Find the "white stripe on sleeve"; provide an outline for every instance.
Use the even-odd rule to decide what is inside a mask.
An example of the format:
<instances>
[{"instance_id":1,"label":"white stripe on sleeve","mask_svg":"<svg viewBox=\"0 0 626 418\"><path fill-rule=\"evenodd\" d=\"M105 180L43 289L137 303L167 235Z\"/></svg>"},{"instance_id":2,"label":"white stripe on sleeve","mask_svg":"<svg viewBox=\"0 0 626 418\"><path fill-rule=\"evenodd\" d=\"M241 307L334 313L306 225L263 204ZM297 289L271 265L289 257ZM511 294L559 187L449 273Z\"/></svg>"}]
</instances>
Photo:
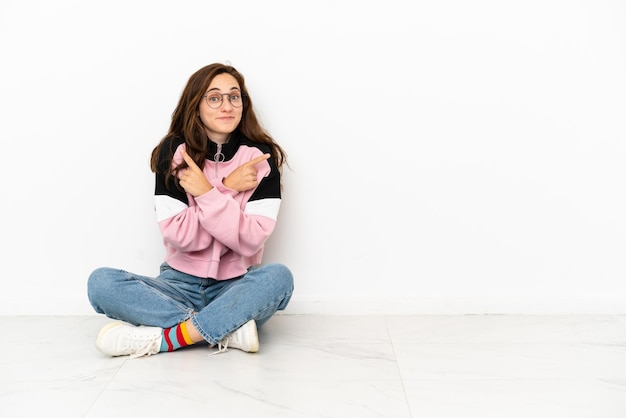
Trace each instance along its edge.
<instances>
[{"instance_id":1,"label":"white stripe on sleeve","mask_svg":"<svg viewBox=\"0 0 626 418\"><path fill-rule=\"evenodd\" d=\"M155 195L154 200L157 222L170 218L185 210L188 206L184 203L178 200L166 195Z\"/></svg>"},{"instance_id":2,"label":"white stripe on sleeve","mask_svg":"<svg viewBox=\"0 0 626 418\"><path fill-rule=\"evenodd\" d=\"M280 209L281 199L277 198L268 198L260 200L252 201L247 203L244 212L247 214L260 215L276 220Z\"/></svg>"}]
</instances>

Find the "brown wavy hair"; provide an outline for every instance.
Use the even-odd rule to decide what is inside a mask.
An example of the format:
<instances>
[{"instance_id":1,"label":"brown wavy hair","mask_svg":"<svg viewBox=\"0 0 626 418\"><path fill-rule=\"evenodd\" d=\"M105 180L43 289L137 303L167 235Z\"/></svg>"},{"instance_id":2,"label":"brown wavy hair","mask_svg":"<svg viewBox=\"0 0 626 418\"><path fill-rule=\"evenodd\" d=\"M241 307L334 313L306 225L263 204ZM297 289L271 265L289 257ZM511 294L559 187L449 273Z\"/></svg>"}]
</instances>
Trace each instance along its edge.
<instances>
[{"instance_id":1,"label":"brown wavy hair","mask_svg":"<svg viewBox=\"0 0 626 418\"><path fill-rule=\"evenodd\" d=\"M162 148L169 138L175 137L184 138L187 152L199 167L203 168L208 148L209 140L206 134L203 123L197 115L202 98L212 81L217 75L225 73L232 75L237 81L240 87L244 101L241 121L237 128L243 135L253 141L270 146L275 163L280 171L287 160L286 153L267 131L261 126L256 115L251 98L248 93L243 75L232 66L219 63L213 63L198 70L190 77L182 93L177 106L173 113L170 127L168 132L156 147L152 151L150 163L151 170L156 173L159 169L159 157ZM185 168L188 165L184 162L173 170L171 165L165 177L171 177L175 171ZM174 150L169 150L172 157Z\"/></svg>"}]
</instances>

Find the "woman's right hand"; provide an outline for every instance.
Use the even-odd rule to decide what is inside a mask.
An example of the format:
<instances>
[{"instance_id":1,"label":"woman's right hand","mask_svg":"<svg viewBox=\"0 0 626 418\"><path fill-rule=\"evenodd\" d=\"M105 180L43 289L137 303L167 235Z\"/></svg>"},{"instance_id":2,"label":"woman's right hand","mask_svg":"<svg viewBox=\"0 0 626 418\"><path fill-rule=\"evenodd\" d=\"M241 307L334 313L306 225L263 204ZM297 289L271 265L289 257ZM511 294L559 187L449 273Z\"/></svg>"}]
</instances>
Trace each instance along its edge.
<instances>
[{"instance_id":1,"label":"woman's right hand","mask_svg":"<svg viewBox=\"0 0 626 418\"><path fill-rule=\"evenodd\" d=\"M184 150L181 151L182 155L189 168L182 171L179 177L180 185L183 187L185 191L195 197L197 197L209 191L213 188L207 179L202 170Z\"/></svg>"}]
</instances>

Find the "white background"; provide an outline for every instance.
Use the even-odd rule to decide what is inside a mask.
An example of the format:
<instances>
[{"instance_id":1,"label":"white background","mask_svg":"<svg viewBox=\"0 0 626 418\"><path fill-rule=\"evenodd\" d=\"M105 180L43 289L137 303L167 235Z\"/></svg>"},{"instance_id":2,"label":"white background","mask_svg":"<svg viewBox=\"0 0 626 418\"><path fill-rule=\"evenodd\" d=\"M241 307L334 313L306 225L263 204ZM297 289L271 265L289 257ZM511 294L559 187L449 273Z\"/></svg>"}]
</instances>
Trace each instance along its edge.
<instances>
[{"instance_id":1,"label":"white background","mask_svg":"<svg viewBox=\"0 0 626 418\"><path fill-rule=\"evenodd\" d=\"M86 278L95 267L110 266L155 276L164 254L152 206L153 176L149 168L149 154L167 130L173 109L190 74L210 62L230 62L243 73L262 122L289 154L290 168L284 171L284 199L277 229L267 245L265 260L287 263L295 275L296 290L287 313L626 313L626 120L626 7L624 1L487 1L318 1L306 3L281 1L143 1L1 0L0 5L0 136L3 165L0 213L1 234L0 314L92 314L86 295Z\"/></svg>"}]
</instances>

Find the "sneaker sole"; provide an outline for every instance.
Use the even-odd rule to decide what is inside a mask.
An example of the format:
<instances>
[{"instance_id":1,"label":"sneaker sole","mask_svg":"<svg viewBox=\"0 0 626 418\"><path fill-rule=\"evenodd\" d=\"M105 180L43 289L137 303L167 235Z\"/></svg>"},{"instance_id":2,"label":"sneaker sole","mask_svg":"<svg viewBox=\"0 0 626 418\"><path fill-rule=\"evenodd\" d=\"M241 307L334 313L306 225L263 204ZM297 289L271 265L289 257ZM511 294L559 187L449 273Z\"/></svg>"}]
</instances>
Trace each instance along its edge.
<instances>
[{"instance_id":1,"label":"sneaker sole","mask_svg":"<svg viewBox=\"0 0 626 418\"><path fill-rule=\"evenodd\" d=\"M110 330L118 327L123 325L119 322L111 322L103 327L99 332L96 338L96 348L103 353L106 354L110 355L110 354L102 350L101 346L101 342L105 334Z\"/></svg>"},{"instance_id":2,"label":"sneaker sole","mask_svg":"<svg viewBox=\"0 0 626 418\"><path fill-rule=\"evenodd\" d=\"M252 328L249 331L251 336L253 337L251 347L245 351L252 353L258 352L259 348L258 333L256 323L254 320L251 320L244 324L244 327Z\"/></svg>"}]
</instances>

